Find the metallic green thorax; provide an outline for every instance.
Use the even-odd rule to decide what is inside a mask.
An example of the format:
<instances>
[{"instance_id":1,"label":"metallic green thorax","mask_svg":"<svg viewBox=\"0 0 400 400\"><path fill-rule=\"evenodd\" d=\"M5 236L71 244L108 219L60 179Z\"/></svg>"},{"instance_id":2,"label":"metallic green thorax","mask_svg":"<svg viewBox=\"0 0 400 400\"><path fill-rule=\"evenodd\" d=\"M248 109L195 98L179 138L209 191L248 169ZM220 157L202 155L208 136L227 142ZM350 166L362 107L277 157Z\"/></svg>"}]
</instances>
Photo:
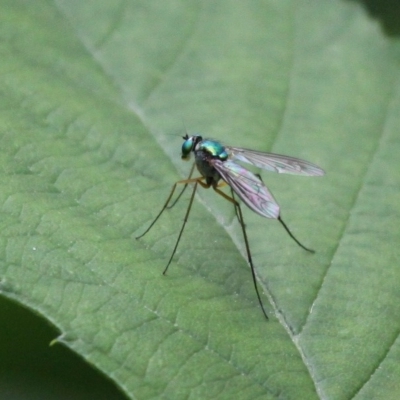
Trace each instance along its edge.
<instances>
[{"instance_id":1,"label":"metallic green thorax","mask_svg":"<svg viewBox=\"0 0 400 400\"><path fill-rule=\"evenodd\" d=\"M230 156L225 148L220 142L208 139L204 139L199 135L190 136L186 135L183 137L184 141L182 148L182 159L189 159L191 151L193 152L195 157L195 163L198 170L205 179L207 185L217 187L218 183L221 178L220 174L214 166L214 162L226 162Z\"/></svg>"},{"instance_id":2,"label":"metallic green thorax","mask_svg":"<svg viewBox=\"0 0 400 400\"><path fill-rule=\"evenodd\" d=\"M228 154L226 151L224 146L220 143L212 140L207 139L201 141L198 146L199 147L194 150L198 150L203 151L207 153L213 157L216 158L221 159L219 160L224 161L228 159Z\"/></svg>"},{"instance_id":3,"label":"metallic green thorax","mask_svg":"<svg viewBox=\"0 0 400 400\"><path fill-rule=\"evenodd\" d=\"M191 152L197 153L201 153L211 158L216 158L222 161L228 160L229 155L222 144L217 141L212 140L208 139L203 140L202 136L196 135L191 136L185 135L187 136L183 137L184 141L182 148L182 158L185 159L189 158Z\"/></svg>"}]
</instances>

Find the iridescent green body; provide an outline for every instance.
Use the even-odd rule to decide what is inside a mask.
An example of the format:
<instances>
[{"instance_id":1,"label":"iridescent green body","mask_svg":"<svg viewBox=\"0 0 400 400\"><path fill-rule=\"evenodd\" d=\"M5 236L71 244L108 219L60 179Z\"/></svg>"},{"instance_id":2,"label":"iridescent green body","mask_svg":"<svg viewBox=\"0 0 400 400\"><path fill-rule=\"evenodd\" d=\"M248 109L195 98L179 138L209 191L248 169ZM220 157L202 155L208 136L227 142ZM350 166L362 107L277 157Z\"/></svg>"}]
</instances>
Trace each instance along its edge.
<instances>
[{"instance_id":1,"label":"iridescent green body","mask_svg":"<svg viewBox=\"0 0 400 400\"><path fill-rule=\"evenodd\" d=\"M197 148L195 148L195 151L204 151L213 157L217 158L223 161L227 160L229 155L228 154L225 148L220 142L212 140L206 139L205 140L201 140L198 144Z\"/></svg>"},{"instance_id":2,"label":"iridescent green body","mask_svg":"<svg viewBox=\"0 0 400 400\"><path fill-rule=\"evenodd\" d=\"M195 152L202 151L211 157L220 159L222 162L228 159L229 155L224 146L219 142L214 140L208 139L203 140L202 136L198 135L193 135L195 136L186 137L184 142L182 145L182 158L185 159L189 157L191 151Z\"/></svg>"},{"instance_id":3,"label":"iridescent green body","mask_svg":"<svg viewBox=\"0 0 400 400\"><path fill-rule=\"evenodd\" d=\"M224 147L220 142L208 139L203 140L201 136L197 135L198 136L192 136L185 140L182 146L182 158L185 159L189 157L191 152L193 151L195 155L195 161L197 168L206 181L208 185L217 186L218 182L221 178L221 176L214 166L212 160L218 160L225 163L229 156Z\"/></svg>"}]
</instances>

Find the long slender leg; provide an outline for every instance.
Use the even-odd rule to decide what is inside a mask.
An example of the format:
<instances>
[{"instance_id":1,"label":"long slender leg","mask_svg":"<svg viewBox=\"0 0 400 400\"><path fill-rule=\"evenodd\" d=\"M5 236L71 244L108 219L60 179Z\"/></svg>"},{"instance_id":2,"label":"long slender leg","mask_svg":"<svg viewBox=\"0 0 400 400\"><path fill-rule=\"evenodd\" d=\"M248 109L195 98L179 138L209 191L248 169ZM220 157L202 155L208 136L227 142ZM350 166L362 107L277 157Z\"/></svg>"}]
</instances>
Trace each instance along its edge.
<instances>
[{"instance_id":1,"label":"long slender leg","mask_svg":"<svg viewBox=\"0 0 400 400\"><path fill-rule=\"evenodd\" d=\"M236 207L234 207L236 216L240 224L242 223L239 218L239 215ZM230 186L231 195L232 199L234 199L236 201L233 189Z\"/></svg>"},{"instance_id":2,"label":"long slender leg","mask_svg":"<svg viewBox=\"0 0 400 400\"><path fill-rule=\"evenodd\" d=\"M174 201L171 205L167 207L169 209L173 207L178 201L187 187L189 183L185 183L185 184L182 190ZM194 171L195 165L195 163L193 163L190 173L187 179L189 182L191 179L191 177ZM203 188L207 188L207 189L212 185L202 182L203 181L198 181L198 182ZM218 185L218 187L226 186L228 184L223 181L221 181ZM198 178L204 180L205 178L203 177ZM232 193L233 195L233 190Z\"/></svg>"},{"instance_id":3,"label":"long slender leg","mask_svg":"<svg viewBox=\"0 0 400 400\"><path fill-rule=\"evenodd\" d=\"M301 243L292 233L286 224L282 219L281 216L278 216L278 220L282 225L291 238L302 248L307 251L311 253L315 253L315 250L308 248Z\"/></svg>"},{"instance_id":4,"label":"long slender leg","mask_svg":"<svg viewBox=\"0 0 400 400\"><path fill-rule=\"evenodd\" d=\"M150 230L154 225L165 210L167 208L168 204L172 197L177 186L177 185L182 184L186 185L190 183L194 183L199 181L198 180L203 178L191 178L193 179L188 179L175 182L167 199L164 205L159 213L150 225L140 236L136 237L136 239L139 239L149 232Z\"/></svg>"},{"instance_id":5,"label":"long slender leg","mask_svg":"<svg viewBox=\"0 0 400 400\"><path fill-rule=\"evenodd\" d=\"M277 220L281 223L284 228L289 235L300 247L309 252L314 253L316 252L312 249L308 248L305 246L295 237L281 217L282 216L278 216ZM263 182L262 178L260 174L255 174L259 179Z\"/></svg>"},{"instance_id":6,"label":"long slender leg","mask_svg":"<svg viewBox=\"0 0 400 400\"><path fill-rule=\"evenodd\" d=\"M169 260L163 272L164 276L165 275L176 251L182 235L187 221L189 216L192 205L197 187L198 183L202 184L204 183L199 180L203 178L198 178L194 180L194 185L192 193L190 200L184 219L182 226L180 231L175 245Z\"/></svg>"},{"instance_id":7,"label":"long slender leg","mask_svg":"<svg viewBox=\"0 0 400 400\"><path fill-rule=\"evenodd\" d=\"M255 270L251 255L249 243L246 231L242 213L240 205L234 198L232 198L214 186L213 188L216 192L234 205L236 212L238 216L238 220L241 226L245 244L246 251L251 270L254 285L257 297L263 313L267 320L269 319L262 302L260 294L258 288Z\"/></svg>"},{"instance_id":8,"label":"long slender leg","mask_svg":"<svg viewBox=\"0 0 400 400\"><path fill-rule=\"evenodd\" d=\"M179 200L186 189L188 185L188 183L185 183L182 190L181 191L177 197L173 202L172 204L166 207L166 208L170 209L175 206L175 205ZM193 163L193 164L190 171L188 178L186 179L190 180L194 171L195 163Z\"/></svg>"}]
</instances>

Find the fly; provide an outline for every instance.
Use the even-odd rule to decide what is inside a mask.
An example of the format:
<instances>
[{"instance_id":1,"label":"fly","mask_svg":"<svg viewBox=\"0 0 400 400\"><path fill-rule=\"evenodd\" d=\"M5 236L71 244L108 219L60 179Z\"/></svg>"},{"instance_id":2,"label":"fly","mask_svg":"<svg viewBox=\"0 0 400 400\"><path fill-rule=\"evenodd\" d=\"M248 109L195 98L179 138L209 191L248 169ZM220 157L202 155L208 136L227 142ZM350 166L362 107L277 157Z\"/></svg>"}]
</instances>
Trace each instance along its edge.
<instances>
[{"instance_id":1,"label":"fly","mask_svg":"<svg viewBox=\"0 0 400 400\"><path fill-rule=\"evenodd\" d=\"M259 176L242 167L237 161L247 163L266 170L274 172L307 176L324 176L324 171L314 164L297 158L236 147L226 146L215 140L205 139L199 135L190 136L186 134L183 138L182 152L181 159L188 160L192 152L194 153L195 161L187 179L175 182L167 199L162 209L142 235L138 236L136 239L143 237L154 225L165 210L174 206L186 188L188 184L193 184L193 189L183 223L171 255L163 272L164 276L175 254L189 216L193 201L198 185L206 189L212 187L214 191L228 201L233 204L239 222L242 230L247 256L257 297L264 316L268 319L258 288L255 271L240 204L235 198L234 193L253 211L263 217L278 220L289 235L297 244L305 250L312 253L315 251L304 246L292 233L280 216L280 207ZM178 185L184 185L183 189L174 202L170 206L170 202ZM220 188L228 184L231 190L231 195L226 194ZM192 178L195 165L202 176L196 178Z\"/></svg>"}]
</instances>

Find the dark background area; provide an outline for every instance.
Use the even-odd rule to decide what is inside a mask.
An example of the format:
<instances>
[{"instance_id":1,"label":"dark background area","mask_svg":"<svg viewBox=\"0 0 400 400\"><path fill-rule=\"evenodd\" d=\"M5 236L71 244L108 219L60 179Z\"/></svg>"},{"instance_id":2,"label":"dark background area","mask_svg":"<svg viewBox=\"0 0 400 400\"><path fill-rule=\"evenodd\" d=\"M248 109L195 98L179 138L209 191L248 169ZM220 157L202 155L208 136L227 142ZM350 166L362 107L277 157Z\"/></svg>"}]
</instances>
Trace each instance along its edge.
<instances>
[{"instance_id":1,"label":"dark background area","mask_svg":"<svg viewBox=\"0 0 400 400\"><path fill-rule=\"evenodd\" d=\"M387 35L392 36L400 36L400 0L347 0L349 1L356 2L362 4L372 18L377 19L381 25L383 30Z\"/></svg>"},{"instance_id":2,"label":"dark background area","mask_svg":"<svg viewBox=\"0 0 400 400\"><path fill-rule=\"evenodd\" d=\"M127 399L111 381L66 347L60 344L49 345L51 341L59 336L59 332L41 317L11 301L1 296L0 301L0 319L1 323L0 334L0 399L14 400L18 399L41 400L63 399L84 400L94 399L99 400L122 400Z\"/></svg>"}]
</instances>

